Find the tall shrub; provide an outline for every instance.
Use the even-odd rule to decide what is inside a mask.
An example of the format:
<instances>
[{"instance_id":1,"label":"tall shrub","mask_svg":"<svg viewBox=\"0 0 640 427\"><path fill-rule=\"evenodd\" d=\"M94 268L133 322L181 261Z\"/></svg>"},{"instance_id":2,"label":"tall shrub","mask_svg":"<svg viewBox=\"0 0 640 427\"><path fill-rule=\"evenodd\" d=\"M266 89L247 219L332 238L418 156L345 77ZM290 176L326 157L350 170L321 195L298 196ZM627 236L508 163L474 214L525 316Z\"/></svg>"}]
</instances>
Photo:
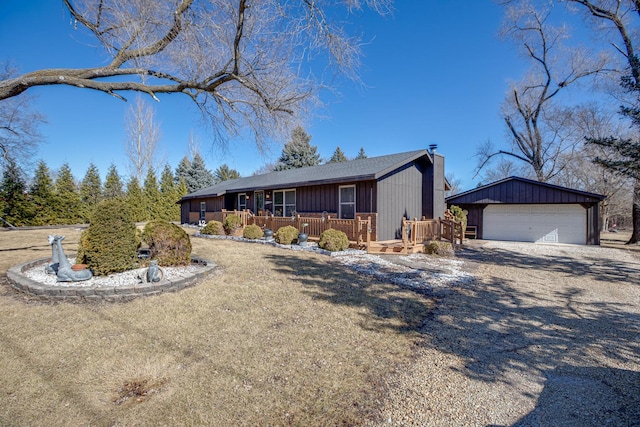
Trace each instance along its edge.
<instances>
[{"instance_id":1,"label":"tall shrub","mask_svg":"<svg viewBox=\"0 0 640 427\"><path fill-rule=\"evenodd\" d=\"M93 271L94 275L106 275L113 273L125 271L137 267L137 250L140 244L140 239L129 208L124 202L116 199L102 201L97 205L90 222L90 226L82 234L80 241L77 258L78 263L86 264Z\"/></svg>"}]
</instances>

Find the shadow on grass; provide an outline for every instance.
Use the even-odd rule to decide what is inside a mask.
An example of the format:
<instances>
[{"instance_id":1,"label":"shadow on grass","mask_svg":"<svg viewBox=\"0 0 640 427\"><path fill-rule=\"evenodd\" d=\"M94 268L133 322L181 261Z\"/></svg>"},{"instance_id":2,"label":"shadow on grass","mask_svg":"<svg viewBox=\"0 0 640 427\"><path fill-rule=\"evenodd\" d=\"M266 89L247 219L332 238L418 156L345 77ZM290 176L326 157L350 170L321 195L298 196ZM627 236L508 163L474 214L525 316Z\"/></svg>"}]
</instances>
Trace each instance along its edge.
<instances>
[{"instance_id":1,"label":"shadow on grass","mask_svg":"<svg viewBox=\"0 0 640 427\"><path fill-rule=\"evenodd\" d=\"M266 259L273 264L275 269L282 273L291 275L292 280L299 282L303 287L305 292L313 298L341 306L353 307L363 310L361 326L367 329L381 331L385 330L397 333L420 333L432 314L433 299L420 291L382 282L353 271L328 259L300 259L294 256L267 255Z\"/></svg>"}]
</instances>

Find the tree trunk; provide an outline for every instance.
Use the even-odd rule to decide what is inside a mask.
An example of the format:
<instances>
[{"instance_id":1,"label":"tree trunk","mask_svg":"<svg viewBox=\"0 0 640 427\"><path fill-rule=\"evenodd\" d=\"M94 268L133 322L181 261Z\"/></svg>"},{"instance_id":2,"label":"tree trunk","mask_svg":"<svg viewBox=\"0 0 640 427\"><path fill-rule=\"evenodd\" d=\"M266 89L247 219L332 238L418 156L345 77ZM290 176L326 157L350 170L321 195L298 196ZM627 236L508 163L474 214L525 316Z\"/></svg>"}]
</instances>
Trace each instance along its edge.
<instances>
[{"instance_id":1,"label":"tree trunk","mask_svg":"<svg viewBox=\"0 0 640 427\"><path fill-rule=\"evenodd\" d=\"M633 231L630 240L626 244L640 244L640 179L635 179L634 189L632 215Z\"/></svg>"}]
</instances>

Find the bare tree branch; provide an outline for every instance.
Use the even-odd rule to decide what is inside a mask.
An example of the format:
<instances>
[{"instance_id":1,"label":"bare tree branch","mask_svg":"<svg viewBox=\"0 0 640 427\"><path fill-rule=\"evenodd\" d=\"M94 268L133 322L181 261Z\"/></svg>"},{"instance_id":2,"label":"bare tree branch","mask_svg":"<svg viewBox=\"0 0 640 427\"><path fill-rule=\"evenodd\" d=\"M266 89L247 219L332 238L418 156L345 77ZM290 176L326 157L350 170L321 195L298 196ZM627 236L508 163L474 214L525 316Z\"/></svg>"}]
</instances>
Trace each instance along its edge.
<instances>
[{"instance_id":1,"label":"bare tree branch","mask_svg":"<svg viewBox=\"0 0 640 427\"><path fill-rule=\"evenodd\" d=\"M36 86L63 85L96 90L124 100L127 92L145 93L157 100L160 94L181 93L189 97L204 115L220 139L225 135L233 136L247 129L252 131L259 147L275 135L288 135L304 113L317 102L316 94L323 83L314 78L308 62L313 55L319 55L333 65L335 71L355 79L361 53L358 38L347 35L342 23L328 18L335 16L335 6L342 5L350 11L366 6L385 14L392 0L304 0L300 2L284 2L276 0L143 0L63 0L74 22L98 40L108 56L107 65L75 69L53 68L34 71L18 77L0 80L0 100L12 98Z\"/></svg>"}]
</instances>

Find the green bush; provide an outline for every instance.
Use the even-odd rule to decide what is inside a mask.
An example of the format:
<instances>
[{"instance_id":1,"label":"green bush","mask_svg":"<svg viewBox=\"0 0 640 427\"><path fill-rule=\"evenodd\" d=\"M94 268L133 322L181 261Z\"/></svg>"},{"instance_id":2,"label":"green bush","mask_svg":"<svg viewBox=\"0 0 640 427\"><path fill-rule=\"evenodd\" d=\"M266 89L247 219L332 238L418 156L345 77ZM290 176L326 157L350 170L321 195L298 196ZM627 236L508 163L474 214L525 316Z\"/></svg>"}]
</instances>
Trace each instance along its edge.
<instances>
[{"instance_id":1,"label":"green bush","mask_svg":"<svg viewBox=\"0 0 640 427\"><path fill-rule=\"evenodd\" d=\"M349 246L349 241L347 235L343 232L339 230L332 229L328 229L321 233L319 243L319 247L332 252L346 250Z\"/></svg>"},{"instance_id":2,"label":"green bush","mask_svg":"<svg viewBox=\"0 0 640 427\"><path fill-rule=\"evenodd\" d=\"M293 241L297 239L298 231L297 227L290 226L285 226L278 229L275 238L276 242L286 245L290 245Z\"/></svg>"},{"instance_id":3,"label":"green bush","mask_svg":"<svg viewBox=\"0 0 640 427\"><path fill-rule=\"evenodd\" d=\"M192 248L189 236L182 228L174 224L164 220L155 220L147 223L144 229L142 238L149 247L151 259L157 260L160 266L169 266L188 265L191 261L191 252Z\"/></svg>"},{"instance_id":4,"label":"green bush","mask_svg":"<svg viewBox=\"0 0 640 427\"><path fill-rule=\"evenodd\" d=\"M240 216L233 214L226 216L223 223L223 227L226 233L230 235L235 233L238 228L242 227L242 222Z\"/></svg>"},{"instance_id":5,"label":"green bush","mask_svg":"<svg viewBox=\"0 0 640 427\"><path fill-rule=\"evenodd\" d=\"M90 226L82 233L79 244L76 262L80 264L86 264L96 276L120 272L132 269L138 266L137 250L141 243L139 234L129 208L122 200L106 200L98 203L90 221Z\"/></svg>"},{"instance_id":6,"label":"green bush","mask_svg":"<svg viewBox=\"0 0 640 427\"><path fill-rule=\"evenodd\" d=\"M258 239L262 238L264 234L262 230L259 226L255 224L251 224L246 227L243 231L243 237L249 239Z\"/></svg>"},{"instance_id":7,"label":"green bush","mask_svg":"<svg viewBox=\"0 0 640 427\"><path fill-rule=\"evenodd\" d=\"M461 208L455 205L451 205L449 209L450 212L454 215L456 222L462 222L463 230L463 232L466 228L467 224L467 217L468 211L464 210Z\"/></svg>"},{"instance_id":8,"label":"green bush","mask_svg":"<svg viewBox=\"0 0 640 427\"><path fill-rule=\"evenodd\" d=\"M453 247L450 242L444 241L430 241L425 244L423 251L427 254L437 255L444 256L454 256L455 252Z\"/></svg>"},{"instance_id":9,"label":"green bush","mask_svg":"<svg viewBox=\"0 0 640 427\"><path fill-rule=\"evenodd\" d=\"M224 235L225 233L222 222L217 221L209 221L206 225L200 232L201 234L216 235Z\"/></svg>"}]
</instances>

